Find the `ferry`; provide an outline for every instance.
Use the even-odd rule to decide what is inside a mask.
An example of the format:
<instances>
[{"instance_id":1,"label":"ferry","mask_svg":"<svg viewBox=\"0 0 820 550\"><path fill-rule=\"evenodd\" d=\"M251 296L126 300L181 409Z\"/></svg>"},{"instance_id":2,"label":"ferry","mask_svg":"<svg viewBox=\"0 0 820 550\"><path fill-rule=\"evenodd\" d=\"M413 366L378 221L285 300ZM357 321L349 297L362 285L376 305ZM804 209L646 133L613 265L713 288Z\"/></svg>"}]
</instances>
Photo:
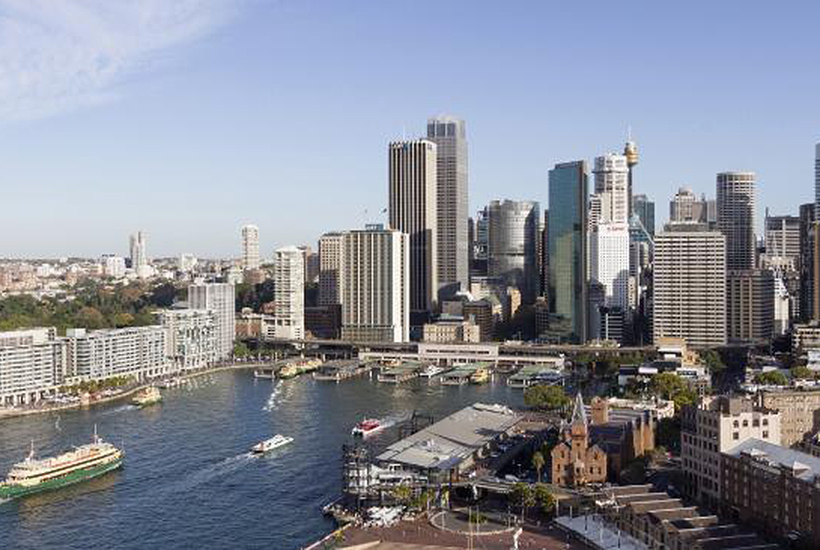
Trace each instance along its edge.
<instances>
[{"instance_id":1,"label":"ferry","mask_svg":"<svg viewBox=\"0 0 820 550\"><path fill-rule=\"evenodd\" d=\"M489 370L481 366L471 374L470 378L470 382L474 384L480 384L488 382L490 378Z\"/></svg>"},{"instance_id":2,"label":"ferry","mask_svg":"<svg viewBox=\"0 0 820 550\"><path fill-rule=\"evenodd\" d=\"M422 370L418 375L425 378L432 378L440 374L445 371L445 369L434 364L430 364Z\"/></svg>"},{"instance_id":3,"label":"ferry","mask_svg":"<svg viewBox=\"0 0 820 550\"><path fill-rule=\"evenodd\" d=\"M354 427L351 432L354 436L366 437L382 431L386 427L377 419L365 419Z\"/></svg>"},{"instance_id":4,"label":"ferry","mask_svg":"<svg viewBox=\"0 0 820 550\"><path fill-rule=\"evenodd\" d=\"M162 399L159 389L153 386L150 386L137 394L133 400L133 404L140 407L144 407L159 403Z\"/></svg>"},{"instance_id":5,"label":"ferry","mask_svg":"<svg viewBox=\"0 0 820 550\"><path fill-rule=\"evenodd\" d=\"M252 452L258 454L265 453L288 444L292 442L294 438L277 434L272 438L262 441L251 448Z\"/></svg>"},{"instance_id":6,"label":"ferry","mask_svg":"<svg viewBox=\"0 0 820 550\"><path fill-rule=\"evenodd\" d=\"M0 499L11 499L58 488L92 479L118 468L122 465L124 452L113 445L105 442L97 436L95 427L92 443L84 445L55 457L40 459L35 458L33 445L27 458L13 466L5 480L0 483Z\"/></svg>"}]
</instances>

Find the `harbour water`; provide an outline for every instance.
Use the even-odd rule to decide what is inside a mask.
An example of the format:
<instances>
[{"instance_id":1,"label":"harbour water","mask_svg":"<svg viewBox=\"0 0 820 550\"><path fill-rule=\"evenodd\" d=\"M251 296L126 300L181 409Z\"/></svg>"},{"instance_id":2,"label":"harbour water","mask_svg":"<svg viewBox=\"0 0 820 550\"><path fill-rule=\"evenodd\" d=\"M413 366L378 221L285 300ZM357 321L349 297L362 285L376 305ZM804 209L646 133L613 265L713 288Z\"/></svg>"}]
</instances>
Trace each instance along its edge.
<instances>
[{"instance_id":1,"label":"harbour water","mask_svg":"<svg viewBox=\"0 0 820 550\"><path fill-rule=\"evenodd\" d=\"M228 371L199 378L190 386L163 391L163 403L142 409L122 402L91 409L10 419L0 422L0 477L25 456L33 439L38 456L50 456L90 440L95 424L101 436L126 450L124 469L83 484L0 504L0 549L93 548L246 548L299 549L332 530L333 522L321 515L321 507L339 495L341 484L340 446L350 437L350 428L364 417L400 420L417 409L438 419L475 401L521 405L522 391L508 388L502 381L479 386L447 387L420 379L396 386L380 384L366 376L338 383L317 382L306 376L284 381L256 380L250 371ZM252 445L277 433L295 437L294 443L260 457L250 454ZM374 437L376 445L392 442L398 433L395 426Z\"/></svg>"}]
</instances>

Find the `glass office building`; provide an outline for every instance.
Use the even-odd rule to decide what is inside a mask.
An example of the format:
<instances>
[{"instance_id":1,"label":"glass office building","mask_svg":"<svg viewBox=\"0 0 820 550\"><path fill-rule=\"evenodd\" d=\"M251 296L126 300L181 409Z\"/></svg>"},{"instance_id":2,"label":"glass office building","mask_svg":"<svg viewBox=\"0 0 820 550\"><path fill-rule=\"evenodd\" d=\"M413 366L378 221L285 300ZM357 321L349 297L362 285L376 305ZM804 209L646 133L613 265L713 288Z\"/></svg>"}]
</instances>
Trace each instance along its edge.
<instances>
[{"instance_id":1,"label":"glass office building","mask_svg":"<svg viewBox=\"0 0 820 550\"><path fill-rule=\"evenodd\" d=\"M549 215L548 222L549 288L550 334L552 338L563 342L584 343L587 338L587 213L588 181L587 168L585 160L557 164L549 173Z\"/></svg>"}]
</instances>

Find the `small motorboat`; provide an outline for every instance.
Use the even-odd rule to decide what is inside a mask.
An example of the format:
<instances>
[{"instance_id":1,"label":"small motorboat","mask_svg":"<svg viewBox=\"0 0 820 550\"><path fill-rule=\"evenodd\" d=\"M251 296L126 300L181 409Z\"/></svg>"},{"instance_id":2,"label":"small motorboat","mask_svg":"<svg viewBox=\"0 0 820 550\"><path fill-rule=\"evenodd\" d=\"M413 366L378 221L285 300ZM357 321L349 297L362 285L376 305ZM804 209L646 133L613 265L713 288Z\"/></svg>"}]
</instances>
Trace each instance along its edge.
<instances>
[{"instance_id":1,"label":"small motorboat","mask_svg":"<svg viewBox=\"0 0 820 550\"><path fill-rule=\"evenodd\" d=\"M292 442L293 438L278 434L273 437L259 443L252 447L252 452L258 454L267 452L288 444Z\"/></svg>"}]
</instances>

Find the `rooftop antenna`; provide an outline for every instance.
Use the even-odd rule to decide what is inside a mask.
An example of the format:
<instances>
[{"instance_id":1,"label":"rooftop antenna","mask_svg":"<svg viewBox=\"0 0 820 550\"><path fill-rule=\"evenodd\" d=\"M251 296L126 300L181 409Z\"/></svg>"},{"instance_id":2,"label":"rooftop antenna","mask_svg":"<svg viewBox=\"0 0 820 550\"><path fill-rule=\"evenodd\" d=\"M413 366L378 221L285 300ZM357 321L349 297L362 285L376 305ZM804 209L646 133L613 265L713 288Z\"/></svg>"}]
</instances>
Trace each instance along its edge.
<instances>
[{"instance_id":1,"label":"rooftop antenna","mask_svg":"<svg viewBox=\"0 0 820 550\"><path fill-rule=\"evenodd\" d=\"M631 126L632 125L628 125L627 130L627 135L628 133L627 140L628 141L632 141Z\"/></svg>"}]
</instances>

